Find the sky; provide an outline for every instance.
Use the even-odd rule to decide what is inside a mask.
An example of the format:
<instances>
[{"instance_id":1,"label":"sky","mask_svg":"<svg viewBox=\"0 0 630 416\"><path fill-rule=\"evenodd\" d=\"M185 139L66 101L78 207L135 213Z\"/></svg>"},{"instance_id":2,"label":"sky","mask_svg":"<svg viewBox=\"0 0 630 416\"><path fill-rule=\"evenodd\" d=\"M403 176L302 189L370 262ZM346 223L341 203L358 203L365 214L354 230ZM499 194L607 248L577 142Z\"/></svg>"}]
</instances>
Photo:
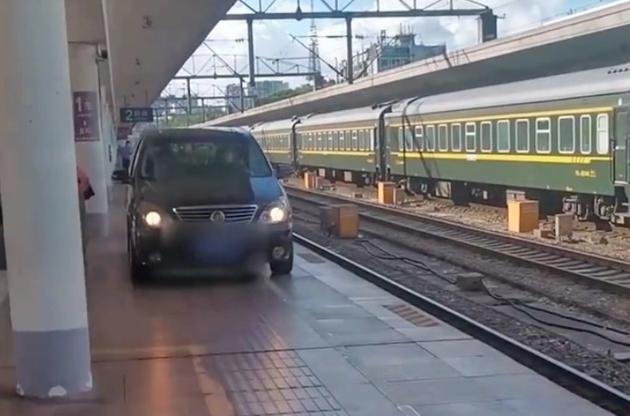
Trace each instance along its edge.
<instances>
[{"instance_id":1,"label":"sky","mask_svg":"<svg viewBox=\"0 0 630 416\"><path fill-rule=\"evenodd\" d=\"M355 53L369 46L384 29L388 35L396 35L403 27L416 33L416 42L428 44L446 44L448 50L452 51L476 44L478 40L478 23L475 17L451 17L421 18L397 18L357 19L353 21L353 48ZM179 75L198 74L212 74L216 65L216 73L228 73L225 63L242 73L247 73L247 31L245 22L228 21L217 24L205 41L181 69ZM517 33L574 13L613 2L608 0L479 0L484 4L492 8L499 17L498 25L499 37ZM289 59L290 64L307 65L308 51L290 36L307 36L310 32L311 21L270 20L254 22L254 34L255 56ZM345 59L345 38L330 38L330 36L345 35L345 20L315 20L317 27L320 57L333 66ZM237 80L205 80L192 82L192 92L200 96L223 95L226 85ZM378 1L382 10L401 10L405 8L399 0L355 0L346 10L376 10ZM295 11L297 0L276 0L268 11ZM186 88L182 82L173 81L164 92L182 96ZM325 10L320 0L301 0L301 10L310 11L312 1L314 10ZM473 8L479 7L469 0L453 0L454 7ZM294 87L307 83L304 77L289 77L284 80ZM247 7L238 1L229 12L236 13L247 13ZM242 0L257 8L259 1L266 7L273 0ZM322 72L326 77L334 78L334 72L321 62ZM434 2L434 0L416 0L418 7L424 7ZM434 8L446 8L449 0L441 0ZM259 64L259 72L270 72L263 65ZM309 38L299 38L305 44L309 43ZM350 0L337 0L341 6ZM414 0L404 0L412 4ZM215 52L220 58L213 57Z\"/></svg>"}]
</instances>

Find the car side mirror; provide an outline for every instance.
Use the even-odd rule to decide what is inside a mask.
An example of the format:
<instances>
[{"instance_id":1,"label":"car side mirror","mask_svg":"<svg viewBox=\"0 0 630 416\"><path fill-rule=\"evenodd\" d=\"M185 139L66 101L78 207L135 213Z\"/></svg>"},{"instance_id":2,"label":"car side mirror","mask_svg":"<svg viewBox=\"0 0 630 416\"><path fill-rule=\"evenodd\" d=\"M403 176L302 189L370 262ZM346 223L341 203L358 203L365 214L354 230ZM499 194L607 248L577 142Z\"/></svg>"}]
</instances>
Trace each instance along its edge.
<instances>
[{"instance_id":1,"label":"car side mirror","mask_svg":"<svg viewBox=\"0 0 630 416\"><path fill-rule=\"evenodd\" d=\"M294 169L289 165L285 164L280 164L282 165L278 165L275 169L276 177L279 179L285 179L289 177L294 173Z\"/></svg>"},{"instance_id":2,"label":"car side mirror","mask_svg":"<svg viewBox=\"0 0 630 416\"><path fill-rule=\"evenodd\" d=\"M120 183L129 184L130 182L130 177L128 171L125 169L118 169L120 170L115 170L112 175L112 180Z\"/></svg>"}]
</instances>

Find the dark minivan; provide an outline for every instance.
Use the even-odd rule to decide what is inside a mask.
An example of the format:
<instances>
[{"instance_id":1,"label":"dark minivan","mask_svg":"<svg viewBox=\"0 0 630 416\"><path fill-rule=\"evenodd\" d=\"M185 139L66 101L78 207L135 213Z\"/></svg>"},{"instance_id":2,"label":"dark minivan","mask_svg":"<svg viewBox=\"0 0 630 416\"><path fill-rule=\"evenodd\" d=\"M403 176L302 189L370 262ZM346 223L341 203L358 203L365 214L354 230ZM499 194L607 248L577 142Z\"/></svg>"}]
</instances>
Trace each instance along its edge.
<instances>
[{"instance_id":1,"label":"dark minivan","mask_svg":"<svg viewBox=\"0 0 630 416\"><path fill-rule=\"evenodd\" d=\"M127 222L128 248L132 278L137 281L161 274L175 275L206 275L231 272L253 275L265 262L269 263L273 275L289 274L293 267L292 215L285 191L257 143L249 133L239 129L217 128L165 129L145 132L140 139L128 172L117 171L114 176L129 184Z\"/></svg>"}]
</instances>

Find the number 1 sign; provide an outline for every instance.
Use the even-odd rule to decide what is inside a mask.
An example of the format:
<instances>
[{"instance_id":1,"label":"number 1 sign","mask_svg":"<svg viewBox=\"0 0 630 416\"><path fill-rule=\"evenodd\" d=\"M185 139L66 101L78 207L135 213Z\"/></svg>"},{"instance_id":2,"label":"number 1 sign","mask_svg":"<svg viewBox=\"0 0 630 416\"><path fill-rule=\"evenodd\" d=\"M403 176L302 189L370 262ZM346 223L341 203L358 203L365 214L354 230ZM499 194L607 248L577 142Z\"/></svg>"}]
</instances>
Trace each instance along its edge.
<instances>
[{"instance_id":1,"label":"number 1 sign","mask_svg":"<svg viewBox=\"0 0 630 416\"><path fill-rule=\"evenodd\" d=\"M86 91L73 92L73 107L74 123L75 141L98 141L99 139L97 116L97 108L98 102L96 92Z\"/></svg>"}]
</instances>

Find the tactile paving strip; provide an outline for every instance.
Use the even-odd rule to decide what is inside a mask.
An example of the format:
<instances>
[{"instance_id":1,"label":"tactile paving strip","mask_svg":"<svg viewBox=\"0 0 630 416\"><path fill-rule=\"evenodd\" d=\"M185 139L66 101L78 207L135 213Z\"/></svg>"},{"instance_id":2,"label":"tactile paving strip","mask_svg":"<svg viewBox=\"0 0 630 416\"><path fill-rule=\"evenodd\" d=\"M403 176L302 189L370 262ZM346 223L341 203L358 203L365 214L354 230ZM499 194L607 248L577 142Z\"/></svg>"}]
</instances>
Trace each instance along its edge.
<instances>
[{"instance_id":1,"label":"tactile paving strip","mask_svg":"<svg viewBox=\"0 0 630 416\"><path fill-rule=\"evenodd\" d=\"M306 261L310 263L317 264L325 263L325 260L318 256L312 253L306 252L304 253L299 253L299 256L306 260Z\"/></svg>"},{"instance_id":2,"label":"tactile paving strip","mask_svg":"<svg viewBox=\"0 0 630 416\"><path fill-rule=\"evenodd\" d=\"M405 304L398 304L396 305L382 305L387 309L395 313L404 319L413 324L419 327L430 327L439 326L439 322L438 322L430 316L429 316L410 306Z\"/></svg>"},{"instance_id":3,"label":"tactile paving strip","mask_svg":"<svg viewBox=\"0 0 630 416\"><path fill-rule=\"evenodd\" d=\"M220 390L232 407L232 414L240 416L279 415L337 416L348 416L333 396L312 371L300 358L295 351L275 351L267 352L222 355L206 358L204 362L208 372L216 377L220 382ZM204 392L211 395L216 392Z\"/></svg>"}]
</instances>

